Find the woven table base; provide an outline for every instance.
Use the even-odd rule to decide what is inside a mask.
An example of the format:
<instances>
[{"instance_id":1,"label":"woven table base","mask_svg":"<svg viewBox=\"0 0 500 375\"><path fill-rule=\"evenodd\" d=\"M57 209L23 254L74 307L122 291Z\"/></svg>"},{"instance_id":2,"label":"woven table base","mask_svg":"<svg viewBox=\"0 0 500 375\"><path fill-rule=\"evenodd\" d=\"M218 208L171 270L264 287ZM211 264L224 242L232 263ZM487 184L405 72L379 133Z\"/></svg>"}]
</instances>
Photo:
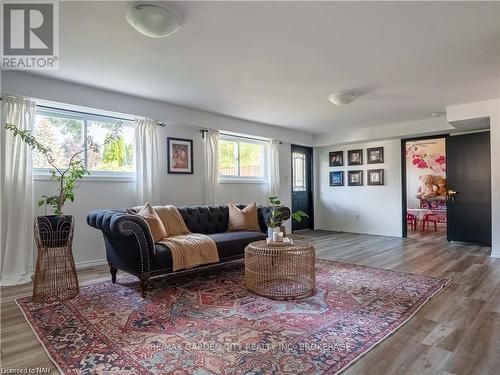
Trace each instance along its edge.
<instances>
[{"instance_id":1,"label":"woven table base","mask_svg":"<svg viewBox=\"0 0 500 375\"><path fill-rule=\"evenodd\" d=\"M293 299L306 297L314 294L315 288L315 251L313 246L309 243L302 241L296 241L294 245L288 246L275 247L267 245L266 241L258 241L248 245L245 251L245 283L247 288L254 293L263 296L274 299Z\"/></svg>"}]
</instances>

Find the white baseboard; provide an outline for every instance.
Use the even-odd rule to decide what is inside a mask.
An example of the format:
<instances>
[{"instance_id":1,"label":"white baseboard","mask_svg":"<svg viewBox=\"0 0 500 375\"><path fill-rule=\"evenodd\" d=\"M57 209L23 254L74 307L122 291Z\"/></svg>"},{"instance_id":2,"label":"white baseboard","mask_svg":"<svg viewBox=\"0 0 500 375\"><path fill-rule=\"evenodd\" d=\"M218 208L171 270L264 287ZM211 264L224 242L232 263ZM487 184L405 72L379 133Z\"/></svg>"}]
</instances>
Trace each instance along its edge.
<instances>
[{"instance_id":1,"label":"white baseboard","mask_svg":"<svg viewBox=\"0 0 500 375\"><path fill-rule=\"evenodd\" d=\"M98 266L105 265L107 264L107 260L105 259L100 259L96 260L86 261L76 263L75 265L77 270L79 270L93 267Z\"/></svg>"}]
</instances>

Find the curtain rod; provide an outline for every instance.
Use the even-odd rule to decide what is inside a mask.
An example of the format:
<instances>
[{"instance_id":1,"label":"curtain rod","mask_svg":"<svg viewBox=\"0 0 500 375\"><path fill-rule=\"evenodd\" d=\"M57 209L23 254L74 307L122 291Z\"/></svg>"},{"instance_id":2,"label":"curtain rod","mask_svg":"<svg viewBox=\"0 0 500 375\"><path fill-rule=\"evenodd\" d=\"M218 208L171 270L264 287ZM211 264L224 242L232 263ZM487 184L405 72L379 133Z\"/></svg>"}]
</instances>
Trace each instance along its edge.
<instances>
[{"instance_id":1,"label":"curtain rod","mask_svg":"<svg viewBox=\"0 0 500 375\"><path fill-rule=\"evenodd\" d=\"M267 141L264 139L260 138L256 138L247 136L237 135L229 133L223 132L221 130L220 134L223 135L231 136L233 137L245 139L259 141ZM208 132L208 129L201 129L199 130L202 134L202 138L204 138L206 132ZM279 143L282 144L281 140Z\"/></svg>"},{"instance_id":2,"label":"curtain rod","mask_svg":"<svg viewBox=\"0 0 500 375\"><path fill-rule=\"evenodd\" d=\"M79 114L97 116L104 117L121 121L129 121L127 122L134 121L129 118L125 118L114 116L97 114L93 113L74 110L64 109L49 106L41 105L37 105L37 107L48 109L57 110L61 110L65 111ZM163 122L158 122L158 126L164 127L167 125Z\"/></svg>"},{"instance_id":3,"label":"curtain rod","mask_svg":"<svg viewBox=\"0 0 500 375\"><path fill-rule=\"evenodd\" d=\"M97 116L104 117L121 121L134 121L129 118L124 118L115 116L98 114L93 113L74 110L60 108L37 104L36 106L42 108L54 110L65 111L79 114ZM158 121L158 126L164 127L167 125L163 122ZM0 95L0 101L4 99Z\"/></svg>"}]
</instances>

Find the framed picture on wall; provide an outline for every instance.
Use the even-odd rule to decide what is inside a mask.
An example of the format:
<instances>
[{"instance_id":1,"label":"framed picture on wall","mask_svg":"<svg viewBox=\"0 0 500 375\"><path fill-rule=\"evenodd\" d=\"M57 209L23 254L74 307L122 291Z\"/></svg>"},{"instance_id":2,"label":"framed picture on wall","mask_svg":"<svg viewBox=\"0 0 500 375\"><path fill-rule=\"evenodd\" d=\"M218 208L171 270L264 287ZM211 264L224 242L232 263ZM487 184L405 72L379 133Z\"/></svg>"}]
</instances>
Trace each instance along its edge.
<instances>
[{"instance_id":1,"label":"framed picture on wall","mask_svg":"<svg viewBox=\"0 0 500 375\"><path fill-rule=\"evenodd\" d=\"M375 164L384 163L384 148L382 147L375 147L373 148L368 148L367 151L367 163L370 164Z\"/></svg>"},{"instance_id":2,"label":"framed picture on wall","mask_svg":"<svg viewBox=\"0 0 500 375\"><path fill-rule=\"evenodd\" d=\"M352 171L348 171L348 185L351 186L362 186L363 184L363 171L361 170L350 170Z\"/></svg>"},{"instance_id":3,"label":"framed picture on wall","mask_svg":"<svg viewBox=\"0 0 500 375\"><path fill-rule=\"evenodd\" d=\"M370 185L384 185L384 170L382 169L370 169L372 170L367 170L367 184Z\"/></svg>"},{"instance_id":4,"label":"framed picture on wall","mask_svg":"<svg viewBox=\"0 0 500 375\"><path fill-rule=\"evenodd\" d=\"M332 167L342 166L344 165L343 152L344 151L332 151L334 152L329 152L329 166Z\"/></svg>"},{"instance_id":5,"label":"framed picture on wall","mask_svg":"<svg viewBox=\"0 0 500 375\"><path fill-rule=\"evenodd\" d=\"M193 174L193 141L189 139L184 139L167 137L168 171L169 174Z\"/></svg>"},{"instance_id":6,"label":"framed picture on wall","mask_svg":"<svg viewBox=\"0 0 500 375\"><path fill-rule=\"evenodd\" d=\"M330 173L329 171L329 176L330 186L344 186L344 172L342 171L331 171Z\"/></svg>"},{"instance_id":7,"label":"framed picture on wall","mask_svg":"<svg viewBox=\"0 0 500 375\"><path fill-rule=\"evenodd\" d=\"M348 153L348 165L362 165L363 163L363 151L362 149L359 149L355 150L349 150Z\"/></svg>"}]
</instances>

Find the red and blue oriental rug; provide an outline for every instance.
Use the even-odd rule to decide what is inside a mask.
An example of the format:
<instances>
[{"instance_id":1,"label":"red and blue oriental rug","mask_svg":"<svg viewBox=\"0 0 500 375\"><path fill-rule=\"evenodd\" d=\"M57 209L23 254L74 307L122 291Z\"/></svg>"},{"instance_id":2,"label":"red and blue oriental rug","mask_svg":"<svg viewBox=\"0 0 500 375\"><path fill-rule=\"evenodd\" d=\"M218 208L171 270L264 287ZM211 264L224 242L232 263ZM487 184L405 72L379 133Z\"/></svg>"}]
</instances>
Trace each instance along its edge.
<instances>
[{"instance_id":1,"label":"red and blue oriental rug","mask_svg":"<svg viewBox=\"0 0 500 375\"><path fill-rule=\"evenodd\" d=\"M244 287L244 265L240 262L154 280L147 299L142 298L137 279L130 277L119 279L115 285L109 281L82 287L80 295L68 301L43 304L33 302L27 297L17 301L25 316L54 363L65 374L207 374L337 374L406 322L435 294L447 284L448 280L337 262L317 260L317 292L313 297L295 301L276 301L253 295Z\"/></svg>"}]
</instances>

